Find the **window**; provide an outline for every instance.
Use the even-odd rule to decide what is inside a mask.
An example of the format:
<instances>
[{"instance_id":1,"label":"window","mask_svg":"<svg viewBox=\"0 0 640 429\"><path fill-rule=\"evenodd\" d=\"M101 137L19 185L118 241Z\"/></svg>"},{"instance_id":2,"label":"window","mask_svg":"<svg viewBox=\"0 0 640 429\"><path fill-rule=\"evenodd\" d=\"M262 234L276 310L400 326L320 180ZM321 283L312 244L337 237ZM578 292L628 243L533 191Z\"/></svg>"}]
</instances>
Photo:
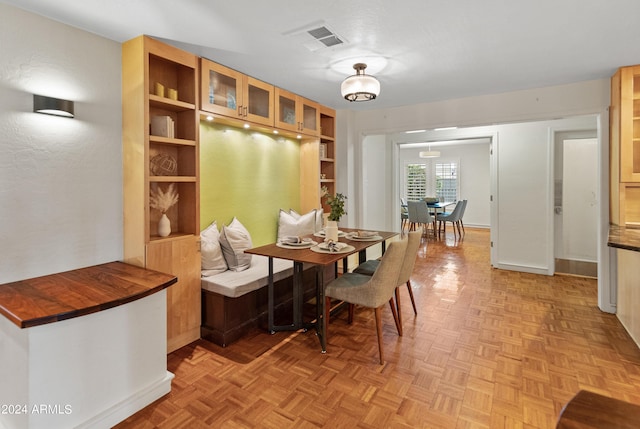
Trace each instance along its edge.
<instances>
[{"instance_id":1,"label":"window","mask_svg":"<svg viewBox=\"0 0 640 429\"><path fill-rule=\"evenodd\" d=\"M429 160L422 163L410 163L406 164L405 175L405 196L408 201L417 201L430 196L435 196L441 201L457 201L459 198L459 174L457 162L438 162L434 160Z\"/></svg>"},{"instance_id":2,"label":"window","mask_svg":"<svg viewBox=\"0 0 640 429\"><path fill-rule=\"evenodd\" d=\"M457 163L451 162L449 163L436 163L435 166L436 196L442 201L458 201L458 172Z\"/></svg>"},{"instance_id":3,"label":"window","mask_svg":"<svg viewBox=\"0 0 640 429\"><path fill-rule=\"evenodd\" d=\"M423 199L426 195L427 183L426 168L426 164L408 164L406 167L406 195L407 201L417 201Z\"/></svg>"}]
</instances>

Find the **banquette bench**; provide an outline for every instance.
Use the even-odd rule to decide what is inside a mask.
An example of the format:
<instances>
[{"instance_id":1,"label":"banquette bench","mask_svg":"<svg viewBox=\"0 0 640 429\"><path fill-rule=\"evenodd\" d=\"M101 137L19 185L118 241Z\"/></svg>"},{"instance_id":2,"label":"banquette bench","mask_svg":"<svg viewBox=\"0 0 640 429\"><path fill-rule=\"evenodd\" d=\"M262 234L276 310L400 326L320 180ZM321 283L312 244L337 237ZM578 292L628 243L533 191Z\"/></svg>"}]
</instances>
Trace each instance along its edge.
<instances>
[{"instance_id":1,"label":"banquette bench","mask_svg":"<svg viewBox=\"0 0 640 429\"><path fill-rule=\"evenodd\" d=\"M201 337L223 347L238 339L257 326L267 329L268 305L268 258L257 255L246 255L246 260L232 262L235 256L243 259L243 250L251 247L250 234L236 218L228 226L224 226L222 232L218 233L215 221L201 233L203 260L203 267L201 281L202 312ZM274 258L274 305L276 317L288 318L293 305L293 262ZM309 234L322 228L322 213L315 210L304 215L299 215L292 211L286 212L281 209L278 222L278 237ZM305 267L303 273L303 284L307 285L303 292L305 299L315 297L315 270L310 267ZM334 278L336 272L328 269L324 276L326 283ZM238 239L234 244L234 237L242 238L246 235L249 242ZM236 255L228 249L235 246Z\"/></svg>"}]
</instances>

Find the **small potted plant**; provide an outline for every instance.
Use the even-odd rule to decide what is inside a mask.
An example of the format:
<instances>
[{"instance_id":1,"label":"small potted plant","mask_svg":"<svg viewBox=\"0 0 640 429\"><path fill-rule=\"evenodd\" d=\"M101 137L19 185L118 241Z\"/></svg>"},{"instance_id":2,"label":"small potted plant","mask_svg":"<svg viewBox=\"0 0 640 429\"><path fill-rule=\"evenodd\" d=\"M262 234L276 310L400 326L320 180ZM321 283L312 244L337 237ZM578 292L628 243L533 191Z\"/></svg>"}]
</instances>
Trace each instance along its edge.
<instances>
[{"instance_id":1,"label":"small potted plant","mask_svg":"<svg viewBox=\"0 0 640 429\"><path fill-rule=\"evenodd\" d=\"M328 216L325 234L327 238L334 241L338 241L338 228L337 223L343 215L347 214L344 207L347 197L341 193L337 193L334 195L330 195L326 187L323 187L323 193L325 196L325 202L330 208L330 212Z\"/></svg>"}]
</instances>

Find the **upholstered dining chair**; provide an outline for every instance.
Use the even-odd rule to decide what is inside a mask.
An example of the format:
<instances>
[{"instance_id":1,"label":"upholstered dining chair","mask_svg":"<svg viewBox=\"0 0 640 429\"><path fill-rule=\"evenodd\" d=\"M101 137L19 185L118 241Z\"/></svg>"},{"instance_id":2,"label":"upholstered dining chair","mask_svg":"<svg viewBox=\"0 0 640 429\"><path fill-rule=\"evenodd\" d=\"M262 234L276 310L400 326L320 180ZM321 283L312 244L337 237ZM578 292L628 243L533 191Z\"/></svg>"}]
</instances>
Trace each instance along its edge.
<instances>
[{"instance_id":1,"label":"upholstered dining chair","mask_svg":"<svg viewBox=\"0 0 640 429\"><path fill-rule=\"evenodd\" d=\"M325 288L325 297L341 300L347 303L374 309L380 364L384 364L384 358L382 334L382 309L388 301L391 305L392 313L395 313L395 307L393 303L393 295L397 286L403 259L407 250L408 239L391 242L381 259L379 267L372 276L355 273L346 273L330 282ZM399 335L401 332L397 320L397 314L393 315ZM324 317L322 322L326 325L324 331L326 334L328 317Z\"/></svg>"},{"instance_id":2,"label":"upholstered dining chair","mask_svg":"<svg viewBox=\"0 0 640 429\"><path fill-rule=\"evenodd\" d=\"M408 220L408 209L406 200L404 198L400 198L401 204L401 231L403 232L405 228L409 221Z\"/></svg>"},{"instance_id":3,"label":"upholstered dining chair","mask_svg":"<svg viewBox=\"0 0 640 429\"><path fill-rule=\"evenodd\" d=\"M440 233L441 227L445 236L446 234L446 222L451 222L453 229L455 238L456 234L456 228L461 239L462 235L462 231L460 225L461 214L464 208L464 204L462 200L457 202L455 207L453 211L449 213L442 214L437 216L438 226L438 234Z\"/></svg>"},{"instance_id":4,"label":"upholstered dining chair","mask_svg":"<svg viewBox=\"0 0 640 429\"><path fill-rule=\"evenodd\" d=\"M425 234L428 230L428 226L432 224L434 235L435 236L436 217L435 219L429 212L427 205L424 201L408 201L409 222L410 226L409 230L411 231L416 229L416 225L423 225Z\"/></svg>"},{"instance_id":5,"label":"upholstered dining chair","mask_svg":"<svg viewBox=\"0 0 640 429\"><path fill-rule=\"evenodd\" d=\"M465 233L463 221L464 214L466 210L468 200L465 199L461 201L463 201L463 205L460 216L459 223L462 228L463 233Z\"/></svg>"},{"instance_id":6,"label":"upholstered dining chair","mask_svg":"<svg viewBox=\"0 0 640 429\"><path fill-rule=\"evenodd\" d=\"M406 285L415 315L417 315L417 309L412 289L410 278L414 269L417 253L421 243L421 234L418 230L408 233L407 248L402 264L398 281L398 285L395 292L399 328L402 333L402 318L400 292L400 286ZM352 272L372 276L380 264L380 259L376 260L368 260L360 265Z\"/></svg>"}]
</instances>

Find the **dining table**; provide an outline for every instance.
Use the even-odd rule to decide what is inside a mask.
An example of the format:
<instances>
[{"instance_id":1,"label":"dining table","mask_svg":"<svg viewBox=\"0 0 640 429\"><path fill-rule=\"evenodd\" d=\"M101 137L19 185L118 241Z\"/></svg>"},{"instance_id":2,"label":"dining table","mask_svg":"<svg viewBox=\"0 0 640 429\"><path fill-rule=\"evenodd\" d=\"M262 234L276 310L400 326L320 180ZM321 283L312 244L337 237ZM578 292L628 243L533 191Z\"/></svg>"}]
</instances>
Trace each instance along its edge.
<instances>
[{"instance_id":1,"label":"dining table","mask_svg":"<svg viewBox=\"0 0 640 429\"><path fill-rule=\"evenodd\" d=\"M364 263L367 258L366 253L367 249L381 243L383 254L386 249L386 241L399 234L397 232L375 231L353 228L340 228L338 241L341 248L335 252L326 248L323 233L319 232L301 237L301 243L288 245L282 242L273 243L245 250L245 253L259 255L268 257L268 331L273 334L278 331L292 331L314 329L319 337L322 353L326 353L326 326L324 322L326 309L324 275L325 267L332 265L336 267L335 271L337 276L339 260L343 262L343 272L348 272L348 257L358 253L358 263ZM275 325L274 316L274 296L273 263L274 258L289 260L293 262L293 319L291 324L283 325ZM305 263L313 266L315 270L316 296L316 319L308 322L303 320L304 291L303 276L303 269ZM371 237L359 237L354 235L360 231L376 232Z\"/></svg>"},{"instance_id":2,"label":"dining table","mask_svg":"<svg viewBox=\"0 0 640 429\"><path fill-rule=\"evenodd\" d=\"M442 214L443 213L445 212L447 206L454 205L457 203L454 201L446 201L444 202L426 203L429 209L433 209L433 213L437 219L438 214L438 210L440 210Z\"/></svg>"}]
</instances>

